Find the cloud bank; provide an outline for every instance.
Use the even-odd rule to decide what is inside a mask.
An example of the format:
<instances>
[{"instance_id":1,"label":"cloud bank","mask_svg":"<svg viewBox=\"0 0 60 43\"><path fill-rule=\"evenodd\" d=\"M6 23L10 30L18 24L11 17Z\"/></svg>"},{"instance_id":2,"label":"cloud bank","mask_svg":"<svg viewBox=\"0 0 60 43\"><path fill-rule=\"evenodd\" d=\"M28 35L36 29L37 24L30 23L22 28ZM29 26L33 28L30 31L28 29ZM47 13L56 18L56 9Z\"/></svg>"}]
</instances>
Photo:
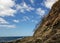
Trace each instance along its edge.
<instances>
[{"instance_id":1,"label":"cloud bank","mask_svg":"<svg viewBox=\"0 0 60 43\"><path fill-rule=\"evenodd\" d=\"M44 6L50 9L51 9L52 5L57 1L59 0L44 0L43 3Z\"/></svg>"}]
</instances>

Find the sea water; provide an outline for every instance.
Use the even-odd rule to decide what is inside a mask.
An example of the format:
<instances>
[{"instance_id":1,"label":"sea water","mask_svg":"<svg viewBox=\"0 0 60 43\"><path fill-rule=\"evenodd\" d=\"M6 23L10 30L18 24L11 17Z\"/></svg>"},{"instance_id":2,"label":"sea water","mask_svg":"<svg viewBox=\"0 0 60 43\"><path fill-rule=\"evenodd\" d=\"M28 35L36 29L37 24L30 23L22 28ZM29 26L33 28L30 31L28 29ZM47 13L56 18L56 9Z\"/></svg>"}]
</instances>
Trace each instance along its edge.
<instances>
[{"instance_id":1,"label":"sea water","mask_svg":"<svg viewBox=\"0 0 60 43\"><path fill-rule=\"evenodd\" d=\"M18 39L22 39L24 37L0 37L0 42L6 42L13 41Z\"/></svg>"}]
</instances>

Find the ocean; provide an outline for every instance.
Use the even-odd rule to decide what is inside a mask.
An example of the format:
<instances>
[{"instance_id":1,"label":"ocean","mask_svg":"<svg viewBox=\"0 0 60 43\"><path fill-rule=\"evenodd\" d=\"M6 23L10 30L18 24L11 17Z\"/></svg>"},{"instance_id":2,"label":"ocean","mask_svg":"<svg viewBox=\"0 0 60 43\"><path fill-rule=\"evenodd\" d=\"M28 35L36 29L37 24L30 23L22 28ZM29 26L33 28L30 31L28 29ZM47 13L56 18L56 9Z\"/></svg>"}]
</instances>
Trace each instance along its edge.
<instances>
[{"instance_id":1,"label":"ocean","mask_svg":"<svg viewBox=\"0 0 60 43\"><path fill-rule=\"evenodd\" d=\"M15 40L25 38L23 37L0 37L0 42L5 42L14 41Z\"/></svg>"}]
</instances>

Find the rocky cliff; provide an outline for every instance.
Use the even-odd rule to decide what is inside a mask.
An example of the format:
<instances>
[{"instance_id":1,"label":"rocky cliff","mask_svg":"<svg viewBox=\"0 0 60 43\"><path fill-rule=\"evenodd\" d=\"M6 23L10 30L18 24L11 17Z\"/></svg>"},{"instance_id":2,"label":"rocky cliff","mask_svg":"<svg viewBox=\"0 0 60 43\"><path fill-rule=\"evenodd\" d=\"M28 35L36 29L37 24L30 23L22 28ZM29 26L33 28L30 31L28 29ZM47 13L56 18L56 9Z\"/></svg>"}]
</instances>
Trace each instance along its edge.
<instances>
[{"instance_id":1,"label":"rocky cliff","mask_svg":"<svg viewBox=\"0 0 60 43\"><path fill-rule=\"evenodd\" d=\"M32 37L27 37L20 40L18 40L14 42L13 43L60 43L60 0L53 5L52 8L47 16L48 16L44 18L40 26L39 25L33 36ZM11 43L12 43L12 42Z\"/></svg>"},{"instance_id":2,"label":"rocky cliff","mask_svg":"<svg viewBox=\"0 0 60 43\"><path fill-rule=\"evenodd\" d=\"M42 43L60 43L60 0L59 1L55 3L52 7L52 8L47 17L45 17L45 20L44 18L42 23L35 32L34 35L34 36L38 38L35 39L38 39L42 41Z\"/></svg>"}]
</instances>

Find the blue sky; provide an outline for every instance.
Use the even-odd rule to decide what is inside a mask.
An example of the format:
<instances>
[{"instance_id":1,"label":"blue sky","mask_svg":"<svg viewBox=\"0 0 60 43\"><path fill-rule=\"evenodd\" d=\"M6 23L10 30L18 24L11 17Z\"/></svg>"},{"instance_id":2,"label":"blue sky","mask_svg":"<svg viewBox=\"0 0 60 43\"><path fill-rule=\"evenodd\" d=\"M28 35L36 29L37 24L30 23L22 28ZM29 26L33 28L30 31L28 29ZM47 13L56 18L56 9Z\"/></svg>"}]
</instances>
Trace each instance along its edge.
<instances>
[{"instance_id":1,"label":"blue sky","mask_svg":"<svg viewBox=\"0 0 60 43\"><path fill-rule=\"evenodd\" d=\"M52 4L56 2L56 0L0 0L0 36L29 36L33 35L34 31L34 30L36 27L36 26L41 20L45 15L47 15L51 8L52 5L54 5Z\"/></svg>"}]
</instances>

